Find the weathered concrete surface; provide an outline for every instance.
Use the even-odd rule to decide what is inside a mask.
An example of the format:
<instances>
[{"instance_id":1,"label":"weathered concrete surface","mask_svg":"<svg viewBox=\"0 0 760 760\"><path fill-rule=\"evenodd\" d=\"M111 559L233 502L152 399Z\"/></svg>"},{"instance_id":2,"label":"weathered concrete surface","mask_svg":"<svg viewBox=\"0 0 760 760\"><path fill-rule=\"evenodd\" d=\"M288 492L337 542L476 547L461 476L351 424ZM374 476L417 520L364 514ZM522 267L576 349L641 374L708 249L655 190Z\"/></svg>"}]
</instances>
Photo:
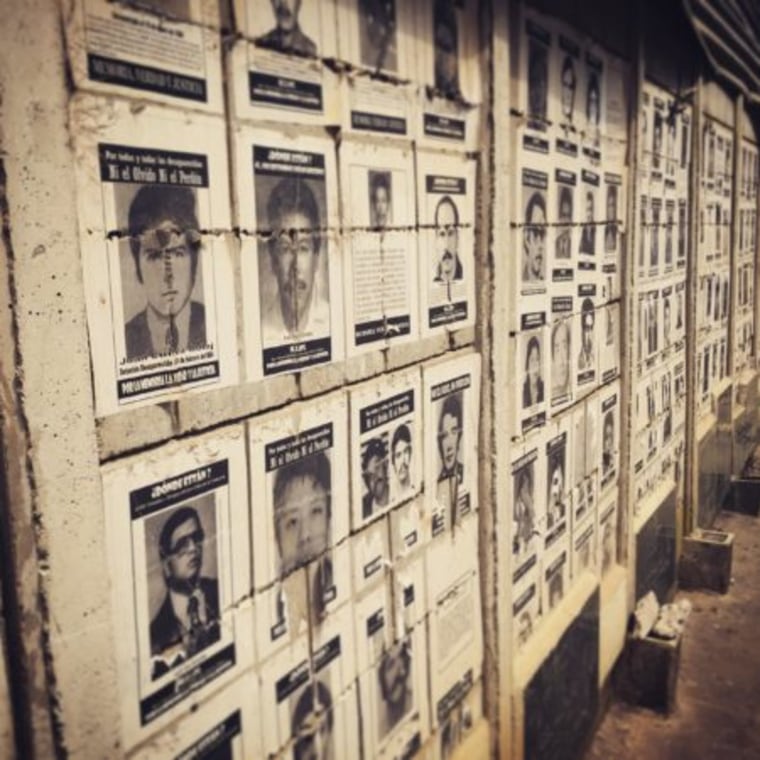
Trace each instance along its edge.
<instances>
[{"instance_id":1,"label":"weathered concrete surface","mask_svg":"<svg viewBox=\"0 0 760 760\"><path fill-rule=\"evenodd\" d=\"M615 702L604 719L584 760L683 760L687 758L702 760L757 760L760 756L760 715L757 710L757 700L760 693L760 649L757 645L757 629L760 622L760 594L757 587L760 574L760 520L744 515L724 512L718 518L716 527L735 533L733 581L727 595L704 591L679 592L678 597L692 600L694 609L687 623L683 643L676 710L667 718L650 711Z\"/></svg>"}]
</instances>

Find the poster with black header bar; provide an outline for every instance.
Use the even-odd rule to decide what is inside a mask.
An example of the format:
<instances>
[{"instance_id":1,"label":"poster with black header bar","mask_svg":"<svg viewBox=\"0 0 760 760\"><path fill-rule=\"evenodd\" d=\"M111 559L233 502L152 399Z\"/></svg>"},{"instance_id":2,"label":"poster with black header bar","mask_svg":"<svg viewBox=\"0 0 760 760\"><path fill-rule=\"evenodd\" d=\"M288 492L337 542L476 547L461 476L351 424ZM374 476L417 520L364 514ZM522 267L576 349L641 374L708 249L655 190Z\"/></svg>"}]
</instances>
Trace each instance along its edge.
<instances>
[{"instance_id":1,"label":"poster with black header bar","mask_svg":"<svg viewBox=\"0 0 760 760\"><path fill-rule=\"evenodd\" d=\"M342 465L348 462L346 403L344 393L324 397L317 403L296 405L259 419L249 427L250 476L254 492L260 494L261 518L254 523L252 544L258 548L253 557L255 587L261 589L303 566L320 575L323 593L313 596L330 600L332 587L337 583L334 549L348 534L348 469Z\"/></svg>"},{"instance_id":2,"label":"poster with black header bar","mask_svg":"<svg viewBox=\"0 0 760 760\"><path fill-rule=\"evenodd\" d=\"M417 151L418 176L425 177L419 188L420 230L420 281L425 284L426 296L421 317L424 333L431 333L444 329L453 330L474 323L474 165L471 161Z\"/></svg>"},{"instance_id":3,"label":"poster with black header bar","mask_svg":"<svg viewBox=\"0 0 760 760\"><path fill-rule=\"evenodd\" d=\"M223 120L198 113L192 116L151 105L133 112L127 101L116 100L110 103L109 124L96 131L86 126L99 101L84 94L72 105L71 122L76 125L77 179L77 199L86 297L97 416L104 416L126 408L175 397L192 389L216 388L238 381L234 307L222 297L233 287L230 243L226 238L208 233L211 229L228 229L231 223Z\"/></svg>"},{"instance_id":4,"label":"poster with black header bar","mask_svg":"<svg viewBox=\"0 0 760 760\"><path fill-rule=\"evenodd\" d=\"M352 527L356 529L417 495L421 489L423 475L421 392L418 372L404 372L386 376L382 383L375 381L360 386L351 392L351 439Z\"/></svg>"},{"instance_id":5,"label":"poster with black header bar","mask_svg":"<svg viewBox=\"0 0 760 760\"><path fill-rule=\"evenodd\" d=\"M553 414L566 406L573 398L573 362L574 358L573 347L574 320L573 313L573 306L574 300L572 296L556 296L551 299L551 324L549 332L549 353L550 403Z\"/></svg>"},{"instance_id":6,"label":"poster with black header bar","mask_svg":"<svg viewBox=\"0 0 760 760\"><path fill-rule=\"evenodd\" d=\"M577 354L574 358L575 367L576 389L590 390L596 382L598 367L598 340L599 328L597 324L597 310L595 309L593 297L595 292L594 286L579 287L579 296L577 300L580 306L580 311L576 316L577 329L575 342L577 347Z\"/></svg>"},{"instance_id":7,"label":"poster with black header bar","mask_svg":"<svg viewBox=\"0 0 760 760\"><path fill-rule=\"evenodd\" d=\"M235 0L236 18L245 38L234 45L231 52L233 103L238 117L252 119L283 118L296 123L321 123L336 116L331 95L337 87L329 70L322 66L321 59L335 57L335 5L331 2L289 3L273 4L264 0Z\"/></svg>"},{"instance_id":8,"label":"poster with black header bar","mask_svg":"<svg viewBox=\"0 0 760 760\"><path fill-rule=\"evenodd\" d=\"M548 172L530 168L522 168L522 218L518 221L522 248L522 255L517 257L522 295L546 292L546 277L547 259L546 242L548 227L547 207L548 199Z\"/></svg>"},{"instance_id":9,"label":"poster with black header bar","mask_svg":"<svg viewBox=\"0 0 760 760\"><path fill-rule=\"evenodd\" d=\"M478 452L477 439L479 398L480 354L466 354L455 359L433 364L424 369L423 379L425 434L425 495L428 515L431 521L430 534L434 538L448 531L478 506L476 469Z\"/></svg>"},{"instance_id":10,"label":"poster with black header bar","mask_svg":"<svg viewBox=\"0 0 760 760\"><path fill-rule=\"evenodd\" d=\"M556 205L553 228L554 234L553 259L551 279L553 283L565 283L573 281L575 257L574 233L575 205L577 178L576 172L557 167L554 174L556 190L555 195Z\"/></svg>"},{"instance_id":11,"label":"poster with black header bar","mask_svg":"<svg viewBox=\"0 0 760 760\"><path fill-rule=\"evenodd\" d=\"M104 93L127 95L174 106L179 106L221 114L223 110L221 63L220 15L218 5L213 3L168 3L157 0L145 0L132 4L110 2L106 0L76 0L66 17L66 28L71 56L72 73L77 87Z\"/></svg>"},{"instance_id":12,"label":"poster with black header bar","mask_svg":"<svg viewBox=\"0 0 760 760\"><path fill-rule=\"evenodd\" d=\"M348 228L344 233L345 268L344 291L346 310L348 354L357 354L393 343L409 341L417 338L420 297L417 285L419 270L413 196L414 191L414 169L411 145L396 148L378 144L344 140L340 146L341 154L343 224Z\"/></svg>"},{"instance_id":13,"label":"poster with black header bar","mask_svg":"<svg viewBox=\"0 0 760 760\"><path fill-rule=\"evenodd\" d=\"M517 336L517 372L518 382L514 384L517 392L517 403L519 423L518 434L524 435L537 428L545 425L547 417L547 391L546 387L547 371L547 361L549 350L546 338L546 312L535 312L521 315L520 330Z\"/></svg>"},{"instance_id":14,"label":"poster with black header bar","mask_svg":"<svg viewBox=\"0 0 760 760\"><path fill-rule=\"evenodd\" d=\"M602 236L597 234L597 221L601 216L598 200L598 193L600 182L599 174L584 168L581 172L581 182L578 215L581 219L580 236L578 248L579 257L589 257L596 258L601 246L597 238ZM601 229L603 225L598 225Z\"/></svg>"},{"instance_id":15,"label":"poster with black header bar","mask_svg":"<svg viewBox=\"0 0 760 760\"><path fill-rule=\"evenodd\" d=\"M120 633L118 646L124 746L131 746L162 727L208 692L237 675L252 659L250 615L237 606L250 589L249 542L238 534L247 527L244 437L242 428L236 427L186 443L166 445L159 459L151 452L120 461L103 469L104 496L110 507L106 514L107 544L114 598L114 624Z\"/></svg>"},{"instance_id":16,"label":"poster with black header bar","mask_svg":"<svg viewBox=\"0 0 760 760\"><path fill-rule=\"evenodd\" d=\"M337 323L333 321L332 301L341 299L331 288L330 268L335 265L334 242L325 228L331 211L328 207L327 170L325 154L283 146L254 144L251 150L255 204L255 216L258 235L257 252L259 325L260 365L264 376L296 371L332 361L334 357L334 334L340 331ZM254 300L250 288L245 295ZM252 254L247 249L243 259ZM246 261L247 270L252 262Z\"/></svg>"},{"instance_id":17,"label":"poster with black header bar","mask_svg":"<svg viewBox=\"0 0 760 760\"><path fill-rule=\"evenodd\" d=\"M538 449L534 448L515 461L512 466L512 558L513 584L519 583L522 578L536 567L540 548L541 527L545 519L545 484Z\"/></svg>"}]
</instances>

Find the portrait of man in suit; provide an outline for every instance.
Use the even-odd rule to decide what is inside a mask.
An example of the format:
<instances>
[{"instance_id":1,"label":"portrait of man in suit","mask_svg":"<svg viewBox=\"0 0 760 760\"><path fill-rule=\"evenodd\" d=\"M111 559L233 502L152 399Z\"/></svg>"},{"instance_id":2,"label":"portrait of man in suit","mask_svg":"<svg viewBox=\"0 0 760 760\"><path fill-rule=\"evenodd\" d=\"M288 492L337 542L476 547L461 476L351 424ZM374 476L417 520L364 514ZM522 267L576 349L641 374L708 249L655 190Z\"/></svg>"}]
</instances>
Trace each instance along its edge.
<instances>
[{"instance_id":1,"label":"portrait of man in suit","mask_svg":"<svg viewBox=\"0 0 760 760\"><path fill-rule=\"evenodd\" d=\"M317 55L317 45L302 31L298 19L301 7L301 0L270 0L276 23L275 27L265 34L256 39L257 45L281 52L290 52L313 57Z\"/></svg>"},{"instance_id":2,"label":"portrait of man in suit","mask_svg":"<svg viewBox=\"0 0 760 760\"><path fill-rule=\"evenodd\" d=\"M435 235L435 247L438 260L434 281L445 284L463 279L463 269L461 261L458 255L459 235L459 212L452 198L448 194L439 200L434 213Z\"/></svg>"},{"instance_id":3,"label":"portrait of man in suit","mask_svg":"<svg viewBox=\"0 0 760 760\"><path fill-rule=\"evenodd\" d=\"M195 195L190 188L161 185L143 185L134 196L128 211L129 248L133 258L136 280L146 306L125 323L126 359L133 360L203 348L206 344L206 318L203 304L191 298L199 268L201 241L196 213Z\"/></svg>"},{"instance_id":4,"label":"portrait of man in suit","mask_svg":"<svg viewBox=\"0 0 760 760\"><path fill-rule=\"evenodd\" d=\"M293 760L332 760L334 756L333 728L334 720L333 699L327 686L322 681L318 680L303 691L297 701L291 719L291 730L293 743Z\"/></svg>"},{"instance_id":5,"label":"portrait of man in suit","mask_svg":"<svg viewBox=\"0 0 760 760\"><path fill-rule=\"evenodd\" d=\"M158 539L158 558L160 562L166 591L162 603L150 623L150 643L153 660L152 678L156 679L220 639L220 612L218 580L202 574L206 535L198 510L186 504L173 510L161 528Z\"/></svg>"}]
</instances>

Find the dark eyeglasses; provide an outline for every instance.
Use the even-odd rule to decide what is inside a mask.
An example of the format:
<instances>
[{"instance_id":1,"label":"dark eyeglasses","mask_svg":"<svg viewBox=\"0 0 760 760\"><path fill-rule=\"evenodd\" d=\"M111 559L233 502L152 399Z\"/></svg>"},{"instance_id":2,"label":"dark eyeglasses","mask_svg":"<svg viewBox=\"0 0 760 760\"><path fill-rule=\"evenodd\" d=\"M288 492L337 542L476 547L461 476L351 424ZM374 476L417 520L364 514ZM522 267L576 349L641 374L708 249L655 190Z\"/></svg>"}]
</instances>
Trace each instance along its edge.
<instances>
[{"instance_id":1,"label":"dark eyeglasses","mask_svg":"<svg viewBox=\"0 0 760 760\"><path fill-rule=\"evenodd\" d=\"M171 549L171 555L184 554L190 551L194 547L202 544L205 539L205 532L200 528L180 538Z\"/></svg>"}]
</instances>

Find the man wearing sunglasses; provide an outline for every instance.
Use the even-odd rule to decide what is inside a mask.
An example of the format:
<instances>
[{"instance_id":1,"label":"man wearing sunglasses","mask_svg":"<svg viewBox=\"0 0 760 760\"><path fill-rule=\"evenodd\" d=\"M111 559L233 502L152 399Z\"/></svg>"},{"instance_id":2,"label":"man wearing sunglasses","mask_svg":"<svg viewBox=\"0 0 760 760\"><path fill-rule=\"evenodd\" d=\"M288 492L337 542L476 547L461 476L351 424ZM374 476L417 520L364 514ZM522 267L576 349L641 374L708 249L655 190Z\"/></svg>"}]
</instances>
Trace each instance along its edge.
<instances>
[{"instance_id":1,"label":"man wearing sunglasses","mask_svg":"<svg viewBox=\"0 0 760 760\"><path fill-rule=\"evenodd\" d=\"M158 549L166 590L164 600L150 625L151 652L153 656L153 680L218 640L220 636L218 583L216 579L201 576L205 535L197 510L189 506L183 506L172 512L161 529Z\"/></svg>"},{"instance_id":2,"label":"man wearing sunglasses","mask_svg":"<svg viewBox=\"0 0 760 760\"><path fill-rule=\"evenodd\" d=\"M128 215L129 244L134 261L136 278L143 292L147 306L125 324L126 358L132 360L202 348L206 345L205 312L203 304L190 300L197 273L201 240L195 208L195 198L190 188L158 185L145 185L138 190L131 203Z\"/></svg>"}]
</instances>

